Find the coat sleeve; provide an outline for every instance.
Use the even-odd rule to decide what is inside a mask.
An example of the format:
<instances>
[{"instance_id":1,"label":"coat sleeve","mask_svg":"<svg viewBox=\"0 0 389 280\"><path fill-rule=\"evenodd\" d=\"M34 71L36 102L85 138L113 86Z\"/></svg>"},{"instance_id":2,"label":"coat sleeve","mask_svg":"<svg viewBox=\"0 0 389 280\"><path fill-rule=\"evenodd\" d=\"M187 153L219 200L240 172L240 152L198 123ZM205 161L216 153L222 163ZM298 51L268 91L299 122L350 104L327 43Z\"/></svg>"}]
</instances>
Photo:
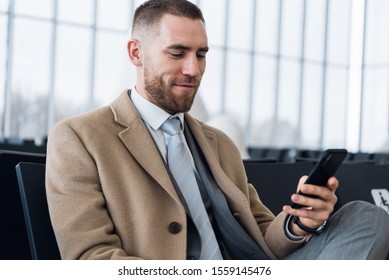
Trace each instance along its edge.
<instances>
[{"instance_id":1,"label":"coat sleeve","mask_svg":"<svg viewBox=\"0 0 389 280\"><path fill-rule=\"evenodd\" d=\"M95 161L89 153L78 134L65 122L61 122L52 129L48 139L46 169L46 189L50 216L62 259L136 259L136 257L127 256L122 247L120 239L114 232L114 227L111 219L107 211Z\"/></svg>"}]
</instances>

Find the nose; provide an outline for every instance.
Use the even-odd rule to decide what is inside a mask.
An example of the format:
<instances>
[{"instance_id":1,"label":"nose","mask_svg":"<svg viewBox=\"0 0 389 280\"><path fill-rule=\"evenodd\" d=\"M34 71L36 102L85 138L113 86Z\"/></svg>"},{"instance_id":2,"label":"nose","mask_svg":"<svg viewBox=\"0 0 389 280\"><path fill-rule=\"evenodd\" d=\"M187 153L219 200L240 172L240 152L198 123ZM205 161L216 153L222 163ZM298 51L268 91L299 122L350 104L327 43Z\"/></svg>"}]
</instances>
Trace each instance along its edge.
<instances>
[{"instance_id":1,"label":"nose","mask_svg":"<svg viewBox=\"0 0 389 280\"><path fill-rule=\"evenodd\" d=\"M184 61L183 63L182 72L183 75L187 75L193 77L197 77L201 75L203 71L204 67L204 62L197 57L197 55L188 55Z\"/></svg>"}]
</instances>

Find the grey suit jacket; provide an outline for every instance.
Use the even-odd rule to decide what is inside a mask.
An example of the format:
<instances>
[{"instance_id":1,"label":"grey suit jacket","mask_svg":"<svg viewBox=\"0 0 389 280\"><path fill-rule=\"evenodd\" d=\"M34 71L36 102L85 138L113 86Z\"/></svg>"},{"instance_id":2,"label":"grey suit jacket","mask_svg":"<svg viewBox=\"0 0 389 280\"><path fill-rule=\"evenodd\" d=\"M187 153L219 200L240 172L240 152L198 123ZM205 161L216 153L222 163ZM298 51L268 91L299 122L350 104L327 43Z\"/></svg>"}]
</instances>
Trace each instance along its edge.
<instances>
[{"instance_id":1,"label":"grey suit jacket","mask_svg":"<svg viewBox=\"0 0 389 280\"><path fill-rule=\"evenodd\" d=\"M51 131L48 138L46 172L46 185L49 210L62 258L69 259L187 259L187 215L152 138L125 91L112 104L90 112L61 121ZM282 257L304 244L306 240L298 241L289 240L284 232L285 215L281 214L276 217L262 204L253 186L248 183L239 151L225 134L192 118L189 114L185 114L185 119L202 153L216 183L224 195L234 217L249 235L264 251L271 258Z\"/></svg>"}]
</instances>

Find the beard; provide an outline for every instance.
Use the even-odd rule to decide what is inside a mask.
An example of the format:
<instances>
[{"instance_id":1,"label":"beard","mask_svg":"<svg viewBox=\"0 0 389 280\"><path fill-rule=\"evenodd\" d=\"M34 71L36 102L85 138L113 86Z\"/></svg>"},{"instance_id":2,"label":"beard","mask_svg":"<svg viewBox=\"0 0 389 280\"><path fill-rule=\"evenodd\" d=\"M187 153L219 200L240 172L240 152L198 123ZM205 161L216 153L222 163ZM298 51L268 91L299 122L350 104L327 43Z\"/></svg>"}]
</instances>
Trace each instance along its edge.
<instances>
[{"instance_id":1,"label":"beard","mask_svg":"<svg viewBox=\"0 0 389 280\"><path fill-rule=\"evenodd\" d=\"M178 80L176 79L169 80L164 82L163 75L157 76L152 76L151 71L145 66L144 73L144 79L145 89L149 95L152 102L163 109L169 113L173 115L177 113L181 113L189 111L192 105L200 83L197 78L191 77L186 77L180 80L180 82L192 83L196 85L193 92L189 92L185 94L176 95L172 92L175 82Z\"/></svg>"}]
</instances>

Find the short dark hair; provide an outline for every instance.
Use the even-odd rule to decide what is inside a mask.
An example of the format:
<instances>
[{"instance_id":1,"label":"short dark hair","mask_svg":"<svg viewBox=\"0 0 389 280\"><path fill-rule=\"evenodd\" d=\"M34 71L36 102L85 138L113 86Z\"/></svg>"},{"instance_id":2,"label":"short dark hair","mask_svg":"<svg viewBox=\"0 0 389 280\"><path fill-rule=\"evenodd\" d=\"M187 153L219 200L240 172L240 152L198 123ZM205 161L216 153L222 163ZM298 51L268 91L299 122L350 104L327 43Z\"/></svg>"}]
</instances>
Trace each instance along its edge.
<instances>
[{"instance_id":1,"label":"short dark hair","mask_svg":"<svg viewBox=\"0 0 389 280\"><path fill-rule=\"evenodd\" d=\"M189 1L185 0L149 0L140 5L136 10L134 14L132 33L137 28L142 26L145 27L150 27L159 22L163 15L167 14L187 17L193 19L200 19L204 24L205 22L202 12L196 5Z\"/></svg>"}]
</instances>

